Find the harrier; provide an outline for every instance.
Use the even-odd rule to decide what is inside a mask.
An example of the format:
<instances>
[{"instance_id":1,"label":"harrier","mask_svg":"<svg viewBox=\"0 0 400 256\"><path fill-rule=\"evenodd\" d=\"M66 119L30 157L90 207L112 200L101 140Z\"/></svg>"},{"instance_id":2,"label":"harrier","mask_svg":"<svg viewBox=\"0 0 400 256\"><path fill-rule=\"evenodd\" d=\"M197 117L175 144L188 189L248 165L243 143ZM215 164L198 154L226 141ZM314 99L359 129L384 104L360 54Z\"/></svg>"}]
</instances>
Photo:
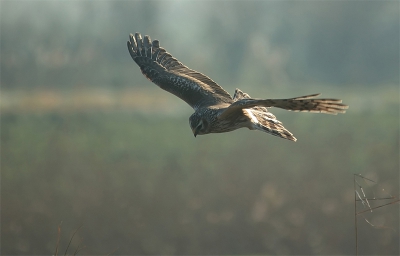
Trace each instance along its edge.
<instances>
[{"instance_id":1,"label":"harrier","mask_svg":"<svg viewBox=\"0 0 400 256\"><path fill-rule=\"evenodd\" d=\"M127 44L130 55L140 68L145 77L163 89L179 97L191 106L195 112L190 116L189 121L194 136L215 133L229 132L241 128L246 127L252 130L259 130L289 140L296 141L296 139L267 108L276 107L292 111L325 113L330 114L344 113L348 106L341 103L343 101L336 99L314 99L321 94L315 94L285 99L254 99L237 88L233 97L215 82L205 75L187 67L162 48L158 40L151 41L150 37L146 35L143 40L139 32L134 35L130 34Z\"/></svg>"}]
</instances>

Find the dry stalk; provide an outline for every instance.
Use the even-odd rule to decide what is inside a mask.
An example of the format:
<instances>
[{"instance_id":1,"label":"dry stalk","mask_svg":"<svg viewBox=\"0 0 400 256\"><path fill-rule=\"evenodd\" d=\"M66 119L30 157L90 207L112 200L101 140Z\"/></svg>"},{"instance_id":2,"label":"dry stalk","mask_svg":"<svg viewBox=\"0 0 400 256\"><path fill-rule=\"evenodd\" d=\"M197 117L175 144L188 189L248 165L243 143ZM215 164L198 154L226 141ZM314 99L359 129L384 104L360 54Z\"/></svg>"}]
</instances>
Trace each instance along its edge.
<instances>
[{"instance_id":1,"label":"dry stalk","mask_svg":"<svg viewBox=\"0 0 400 256\"><path fill-rule=\"evenodd\" d=\"M391 195L388 196L390 197L376 198L375 196L372 198L368 198L364 192L364 190L362 186L358 183L357 178L357 177L361 178L364 182L367 181L371 182L376 184L376 182L363 176L360 174L354 174L354 179L353 181L355 194L354 197L354 212L355 220L354 218L355 224L355 247L356 255L358 255L358 216L364 214L362 213L371 212L376 209L395 204L400 202L400 200L397 198ZM378 200L376 201L385 200L394 200L392 201L372 208L369 202L373 200ZM364 210L357 212L357 202L361 202L363 206L369 208ZM364 220L373 227L378 227L374 225L364 217ZM360 193L359 191L361 191L361 195Z\"/></svg>"}]
</instances>

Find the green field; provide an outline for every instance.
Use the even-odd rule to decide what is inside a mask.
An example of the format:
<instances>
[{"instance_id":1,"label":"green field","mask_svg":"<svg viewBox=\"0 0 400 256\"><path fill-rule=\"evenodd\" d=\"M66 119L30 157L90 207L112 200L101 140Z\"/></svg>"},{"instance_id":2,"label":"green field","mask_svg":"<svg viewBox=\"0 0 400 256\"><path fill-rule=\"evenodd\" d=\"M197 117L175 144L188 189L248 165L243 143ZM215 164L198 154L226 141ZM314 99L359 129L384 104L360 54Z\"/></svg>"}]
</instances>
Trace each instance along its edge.
<instances>
[{"instance_id":1,"label":"green field","mask_svg":"<svg viewBox=\"0 0 400 256\"><path fill-rule=\"evenodd\" d=\"M399 162L399 110L396 104L385 104L377 109L358 110L337 116L287 112L275 110L275 114L299 140L295 143L262 133L243 129L230 133L193 137L186 117L117 111L105 111L6 113L1 115L1 137L2 251L8 254L53 254L57 237L57 225L63 220L60 249L65 249L72 231L82 224L82 228L73 240L71 248L76 248L82 238L86 254L108 254L118 247L117 254L354 254L354 206L353 173L360 173L377 181L378 185L362 184L367 193L378 193L384 187L385 193L398 194ZM359 221L360 253L373 254L397 254L399 231L398 207L392 206L364 215L373 223L388 227L379 229L371 227L361 217Z\"/></svg>"}]
</instances>

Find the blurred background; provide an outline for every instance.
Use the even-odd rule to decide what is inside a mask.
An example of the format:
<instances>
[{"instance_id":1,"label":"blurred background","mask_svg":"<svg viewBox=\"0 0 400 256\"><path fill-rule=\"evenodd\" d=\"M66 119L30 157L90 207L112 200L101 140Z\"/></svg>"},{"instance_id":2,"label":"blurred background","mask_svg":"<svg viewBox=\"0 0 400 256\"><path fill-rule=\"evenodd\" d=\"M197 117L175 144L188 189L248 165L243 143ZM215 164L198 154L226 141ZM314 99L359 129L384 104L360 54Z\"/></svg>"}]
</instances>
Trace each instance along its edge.
<instances>
[{"instance_id":1,"label":"blurred background","mask_svg":"<svg viewBox=\"0 0 400 256\"><path fill-rule=\"evenodd\" d=\"M62 221L59 250L63 253L73 232L82 225L72 241L68 254L85 245L80 254L199 254L203 255L218 254L342 255L355 253L353 174L359 173L378 183L359 181L368 197L399 196L399 1L35 1L1 0L1 26L1 254L50 254L55 252L58 226ZM340 98L351 107L346 114L336 116L292 112L276 109L271 110L299 140L295 143L263 133L242 129L230 133L193 137L187 121L193 110L184 102L148 81L130 57L126 45L129 33L149 34L182 63L209 76L231 93L238 87L256 98L285 98L321 92L325 97ZM366 213L358 219L359 254L399 255L399 206L393 205ZM366 209L359 203L358 210Z\"/></svg>"}]
</instances>

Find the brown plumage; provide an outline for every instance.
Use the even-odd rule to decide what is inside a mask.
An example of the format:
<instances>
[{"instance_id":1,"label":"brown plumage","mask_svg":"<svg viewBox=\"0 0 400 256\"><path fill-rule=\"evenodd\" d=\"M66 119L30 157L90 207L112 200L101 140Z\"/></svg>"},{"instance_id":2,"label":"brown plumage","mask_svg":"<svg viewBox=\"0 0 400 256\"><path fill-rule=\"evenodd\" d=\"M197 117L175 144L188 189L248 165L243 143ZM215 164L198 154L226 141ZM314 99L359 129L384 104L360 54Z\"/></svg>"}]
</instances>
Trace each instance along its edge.
<instances>
[{"instance_id":1,"label":"brown plumage","mask_svg":"<svg viewBox=\"0 0 400 256\"><path fill-rule=\"evenodd\" d=\"M316 94L286 99L254 99L237 88L233 98L221 87L208 77L185 66L162 48L157 40L151 41L149 36L142 38L139 33L135 33L135 37L131 34L127 43L128 49L132 58L138 65L145 76L161 88L179 97L191 106L195 111L189 118L190 126L194 135L227 132L246 127L252 130L259 130L283 138L296 141L295 137L285 128L267 108L276 107L292 111L325 113L330 114L344 113L348 106L341 103L343 101L336 99L314 99L321 94Z\"/></svg>"}]
</instances>

